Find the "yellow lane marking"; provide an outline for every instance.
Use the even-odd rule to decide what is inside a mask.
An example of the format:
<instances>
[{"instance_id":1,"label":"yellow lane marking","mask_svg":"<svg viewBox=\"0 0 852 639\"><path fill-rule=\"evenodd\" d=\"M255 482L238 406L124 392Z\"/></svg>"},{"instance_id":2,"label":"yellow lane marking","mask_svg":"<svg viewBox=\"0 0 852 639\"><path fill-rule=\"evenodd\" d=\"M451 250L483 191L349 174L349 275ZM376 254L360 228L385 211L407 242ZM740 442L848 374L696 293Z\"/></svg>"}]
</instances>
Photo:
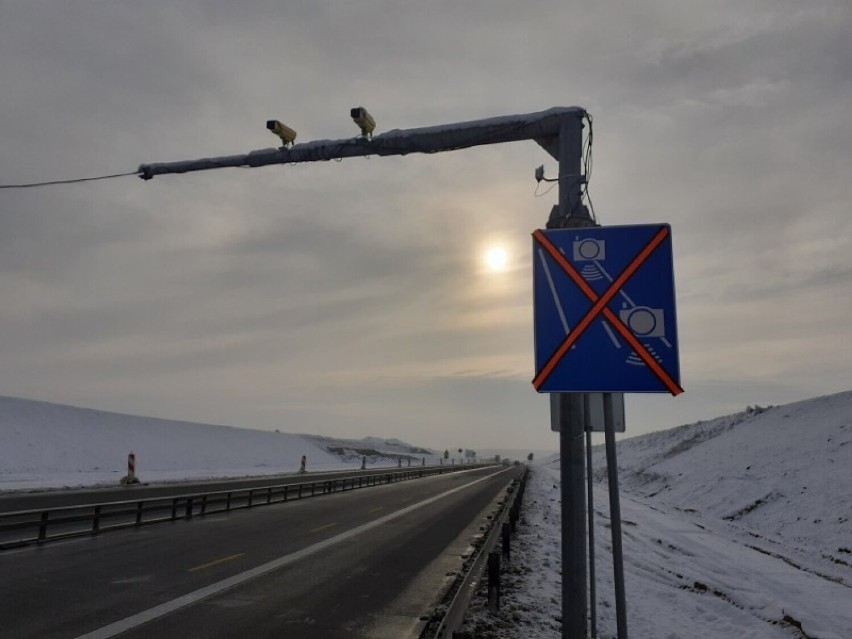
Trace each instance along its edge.
<instances>
[{"instance_id":1,"label":"yellow lane marking","mask_svg":"<svg viewBox=\"0 0 852 639\"><path fill-rule=\"evenodd\" d=\"M187 572L194 572L202 570L227 562L238 558L244 556L245 553L239 553L222 558L200 565L194 567L187 570Z\"/></svg>"},{"instance_id":2,"label":"yellow lane marking","mask_svg":"<svg viewBox=\"0 0 852 639\"><path fill-rule=\"evenodd\" d=\"M337 525L336 521L331 523L327 524L314 528L310 530L311 533L315 533L332 527Z\"/></svg>"},{"instance_id":3,"label":"yellow lane marking","mask_svg":"<svg viewBox=\"0 0 852 639\"><path fill-rule=\"evenodd\" d=\"M384 509L384 507L383 506L379 506L369 510L370 513L377 512Z\"/></svg>"}]
</instances>

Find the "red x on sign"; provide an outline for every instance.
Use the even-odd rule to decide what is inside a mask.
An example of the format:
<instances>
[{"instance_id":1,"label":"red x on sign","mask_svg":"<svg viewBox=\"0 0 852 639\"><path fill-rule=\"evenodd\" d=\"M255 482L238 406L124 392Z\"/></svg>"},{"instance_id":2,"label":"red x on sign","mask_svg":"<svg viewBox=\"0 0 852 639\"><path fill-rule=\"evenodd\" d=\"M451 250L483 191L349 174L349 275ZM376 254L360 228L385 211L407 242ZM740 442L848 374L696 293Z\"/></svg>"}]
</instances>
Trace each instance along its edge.
<instances>
[{"instance_id":1,"label":"red x on sign","mask_svg":"<svg viewBox=\"0 0 852 639\"><path fill-rule=\"evenodd\" d=\"M552 374L562 359L577 342L596 319L602 316L620 335L638 357L673 396L684 392L680 386L626 325L619 316L609 308L609 304L654 252L670 235L669 227L664 224L629 262L617 277L611 280L610 286L601 294L597 293L557 246L540 230L533 232L534 240L568 276L592 305L582 318L570 331L562 342L540 369L533 381L534 386L538 391Z\"/></svg>"}]
</instances>

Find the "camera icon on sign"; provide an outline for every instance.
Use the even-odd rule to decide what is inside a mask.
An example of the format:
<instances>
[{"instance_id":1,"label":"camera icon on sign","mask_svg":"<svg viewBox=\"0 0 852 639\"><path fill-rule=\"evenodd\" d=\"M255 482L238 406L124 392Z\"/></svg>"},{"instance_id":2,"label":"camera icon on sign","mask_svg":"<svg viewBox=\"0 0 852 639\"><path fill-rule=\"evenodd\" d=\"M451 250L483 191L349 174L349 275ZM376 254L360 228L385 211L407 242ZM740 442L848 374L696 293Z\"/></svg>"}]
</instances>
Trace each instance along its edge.
<instances>
[{"instance_id":1,"label":"camera icon on sign","mask_svg":"<svg viewBox=\"0 0 852 639\"><path fill-rule=\"evenodd\" d=\"M588 238L586 239L579 239L573 242L573 262L584 261L605 260L605 241Z\"/></svg>"},{"instance_id":2,"label":"camera icon on sign","mask_svg":"<svg viewBox=\"0 0 852 639\"><path fill-rule=\"evenodd\" d=\"M656 309L643 306L635 306L637 307L619 310L619 316L622 322L638 337L657 337L664 338L665 334L664 313L663 309Z\"/></svg>"}]
</instances>

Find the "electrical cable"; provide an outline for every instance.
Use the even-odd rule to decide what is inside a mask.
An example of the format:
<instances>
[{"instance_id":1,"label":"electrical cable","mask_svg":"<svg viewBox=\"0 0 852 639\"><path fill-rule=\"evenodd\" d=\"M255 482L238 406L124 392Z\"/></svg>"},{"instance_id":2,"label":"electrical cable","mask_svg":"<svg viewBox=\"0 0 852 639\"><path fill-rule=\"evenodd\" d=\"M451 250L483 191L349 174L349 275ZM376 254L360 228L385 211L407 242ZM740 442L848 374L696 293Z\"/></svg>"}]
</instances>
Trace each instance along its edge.
<instances>
[{"instance_id":1,"label":"electrical cable","mask_svg":"<svg viewBox=\"0 0 852 639\"><path fill-rule=\"evenodd\" d=\"M546 191L539 193L538 188L539 184L537 184L536 189L533 194L534 197L541 197L548 194L550 192L557 186L559 180L543 180L541 181L552 182L550 186Z\"/></svg>"},{"instance_id":2,"label":"electrical cable","mask_svg":"<svg viewBox=\"0 0 852 639\"><path fill-rule=\"evenodd\" d=\"M72 179L47 181L34 183L10 184L0 184L0 189L17 189L30 188L54 185L77 183L99 180L102 180L135 175L140 175L139 171L132 172Z\"/></svg>"},{"instance_id":3,"label":"electrical cable","mask_svg":"<svg viewBox=\"0 0 852 639\"><path fill-rule=\"evenodd\" d=\"M593 118L587 111L584 117L587 120L589 129L586 139L585 151L583 152L585 171L585 182L581 196L581 201L585 198L588 203L590 216L593 221L597 222L596 216L589 189L589 184L591 179L593 159L592 153L593 139Z\"/></svg>"},{"instance_id":4,"label":"electrical cable","mask_svg":"<svg viewBox=\"0 0 852 639\"><path fill-rule=\"evenodd\" d=\"M591 178L592 166L593 122L591 114L586 113L584 118L588 123L589 130L583 143L581 149L581 155L584 171L584 180L580 187L581 191L580 196L574 204L566 217L570 217L582 206L584 199L588 204L589 213L593 222L597 221L595 212L588 186ZM541 197L550 192L563 176L556 178L546 178L537 176L538 182L533 193L534 197ZM538 190L541 182L551 182L555 184L540 194Z\"/></svg>"}]
</instances>

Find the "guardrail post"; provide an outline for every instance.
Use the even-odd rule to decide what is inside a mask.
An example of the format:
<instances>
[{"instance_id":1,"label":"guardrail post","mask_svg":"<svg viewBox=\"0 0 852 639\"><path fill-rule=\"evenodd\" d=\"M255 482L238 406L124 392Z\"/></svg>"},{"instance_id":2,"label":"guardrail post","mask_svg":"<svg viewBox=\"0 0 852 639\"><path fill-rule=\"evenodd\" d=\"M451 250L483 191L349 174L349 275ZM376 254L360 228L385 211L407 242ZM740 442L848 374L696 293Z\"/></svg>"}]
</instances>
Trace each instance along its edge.
<instances>
[{"instance_id":1,"label":"guardrail post","mask_svg":"<svg viewBox=\"0 0 852 639\"><path fill-rule=\"evenodd\" d=\"M187 519L192 518L193 514L193 500L191 497L187 499L185 511L185 516Z\"/></svg>"},{"instance_id":2,"label":"guardrail post","mask_svg":"<svg viewBox=\"0 0 852 639\"><path fill-rule=\"evenodd\" d=\"M272 487L269 487L267 490L267 498L266 503L269 504L271 503L272 497Z\"/></svg>"},{"instance_id":3,"label":"guardrail post","mask_svg":"<svg viewBox=\"0 0 852 639\"><path fill-rule=\"evenodd\" d=\"M226 509L225 507L226 512L229 512L231 508L231 499L232 495L231 492L228 492L226 498Z\"/></svg>"},{"instance_id":4,"label":"guardrail post","mask_svg":"<svg viewBox=\"0 0 852 639\"><path fill-rule=\"evenodd\" d=\"M500 554L496 551L489 552L487 565L488 571L488 607L491 612L495 613L499 610L500 604Z\"/></svg>"},{"instance_id":5,"label":"guardrail post","mask_svg":"<svg viewBox=\"0 0 852 639\"><path fill-rule=\"evenodd\" d=\"M178 500L179 499L175 498L172 501L172 506L171 519L176 521L177 517L177 510Z\"/></svg>"},{"instance_id":6,"label":"guardrail post","mask_svg":"<svg viewBox=\"0 0 852 639\"><path fill-rule=\"evenodd\" d=\"M511 524L507 522L503 522L501 529L502 545L502 553L506 560L510 561L511 550L510 545L511 528Z\"/></svg>"},{"instance_id":7,"label":"guardrail post","mask_svg":"<svg viewBox=\"0 0 852 639\"><path fill-rule=\"evenodd\" d=\"M42 541L46 539L47 530L49 514L49 511L42 511L41 518L39 527L38 540Z\"/></svg>"},{"instance_id":8,"label":"guardrail post","mask_svg":"<svg viewBox=\"0 0 852 639\"><path fill-rule=\"evenodd\" d=\"M96 505L94 509L92 532L94 534L98 534L99 530L101 505Z\"/></svg>"},{"instance_id":9,"label":"guardrail post","mask_svg":"<svg viewBox=\"0 0 852 639\"><path fill-rule=\"evenodd\" d=\"M250 508L253 506L253 493L254 493L253 489L250 489L249 492L248 499L248 503L247 507Z\"/></svg>"},{"instance_id":10,"label":"guardrail post","mask_svg":"<svg viewBox=\"0 0 852 639\"><path fill-rule=\"evenodd\" d=\"M136 518L136 522L135 520L136 525L140 525L142 521L142 516L144 505L144 501L137 502Z\"/></svg>"},{"instance_id":11,"label":"guardrail post","mask_svg":"<svg viewBox=\"0 0 852 639\"><path fill-rule=\"evenodd\" d=\"M207 496L206 494L202 496L202 499L200 512L201 516L206 514L207 500Z\"/></svg>"}]
</instances>

